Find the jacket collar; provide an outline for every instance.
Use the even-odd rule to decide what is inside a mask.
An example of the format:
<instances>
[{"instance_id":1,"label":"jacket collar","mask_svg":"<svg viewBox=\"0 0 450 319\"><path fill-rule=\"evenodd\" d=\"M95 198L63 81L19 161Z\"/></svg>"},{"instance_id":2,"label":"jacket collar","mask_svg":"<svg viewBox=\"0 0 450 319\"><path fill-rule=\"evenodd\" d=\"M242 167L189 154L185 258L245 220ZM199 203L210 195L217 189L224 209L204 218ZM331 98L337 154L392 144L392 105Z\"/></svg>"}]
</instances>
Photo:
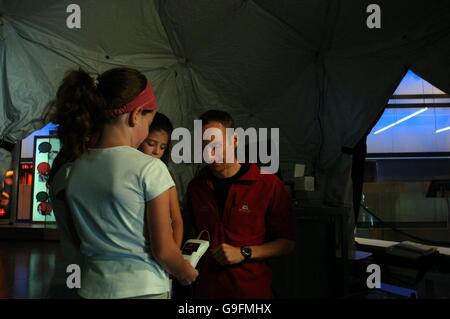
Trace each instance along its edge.
<instances>
[{"instance_id":1,"label":"jacket collar","mask_svg":"<svg viewBox=\"0 0 450 319\"><path fill-rule=\"evenodd\" d=\"M249 164L242 164L244 165L248 165L250 166L246 173L240 177L238 181L257 181L260 177L260 169L256 164L252 163L247 163ZM206 166L200 171L199 176L200 177L208 182L212 182L213 176L213 175L209 168Z\"/></svg>"}]
</instances>

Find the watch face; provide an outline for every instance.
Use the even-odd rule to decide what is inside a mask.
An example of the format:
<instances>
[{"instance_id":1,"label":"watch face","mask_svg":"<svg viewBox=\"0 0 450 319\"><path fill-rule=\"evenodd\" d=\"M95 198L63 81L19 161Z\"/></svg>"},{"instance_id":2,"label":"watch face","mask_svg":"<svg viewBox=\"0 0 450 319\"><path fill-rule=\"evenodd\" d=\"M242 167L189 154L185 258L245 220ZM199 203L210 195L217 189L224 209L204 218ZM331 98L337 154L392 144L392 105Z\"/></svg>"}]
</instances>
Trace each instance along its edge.
<instances>
[{"instance_id":1,"label":"watch face","mask_svg":"<svg viewBox=\"0 0 450 319\"><path fill-rule=\"evenodd\" d=\"M244 257L248 258L251 257L252 251L250 247L243 247L241 251L243 252L241 253L245 256Z\"/></svg>"}]
</instances>

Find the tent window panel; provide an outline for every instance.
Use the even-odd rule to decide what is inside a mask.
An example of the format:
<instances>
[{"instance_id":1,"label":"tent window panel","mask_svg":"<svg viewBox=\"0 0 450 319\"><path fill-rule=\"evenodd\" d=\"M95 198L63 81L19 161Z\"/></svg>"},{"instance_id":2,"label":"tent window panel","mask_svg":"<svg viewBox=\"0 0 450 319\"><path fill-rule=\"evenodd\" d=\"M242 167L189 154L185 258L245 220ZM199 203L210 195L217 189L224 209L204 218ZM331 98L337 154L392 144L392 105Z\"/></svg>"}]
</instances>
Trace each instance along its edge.
<instances>
[{"instance_id":1,"label":"tent window panel","mask_svg":"<svg viewBox=\"0 0 450 319\"><path fill-rule=\"evenodd\" d=\"M442 91L438 88L434 86L414 73L413 71L409 70L393 94L393 96L404 95L418 95L416 94L425 95L429 94L436 95L442 94L445 95L446 93Z\"/></svg>"},{"instance_id":2,"label":"tent window panel","mask_svg":"<svg viewBox=\"0 0 450 319\"><path fill-rule=\"evenodd\" d=\"M392 156L407 154L421 156L426 156L427 154L444 155L450 153L450 107L445 107L441 108L424 106L423 108L387 108L380 119L370 133L367 139L368 157L381 155Z\"/></svg>"}]
</instances>

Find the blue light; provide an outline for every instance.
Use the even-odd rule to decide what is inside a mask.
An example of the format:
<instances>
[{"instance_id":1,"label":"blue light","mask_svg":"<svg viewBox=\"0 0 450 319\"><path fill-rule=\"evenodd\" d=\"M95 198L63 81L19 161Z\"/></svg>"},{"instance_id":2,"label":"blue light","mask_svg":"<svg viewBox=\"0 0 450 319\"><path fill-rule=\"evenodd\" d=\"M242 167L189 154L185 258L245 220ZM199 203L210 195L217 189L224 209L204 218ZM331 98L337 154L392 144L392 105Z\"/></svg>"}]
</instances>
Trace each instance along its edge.
<instances>
[{"instance_id":1,"label":"blue light","mask_svg":"<svg viewBox=\"0 0 450 319\"><path fill-rule=\"evenodd\" d=\"M435 134L436 133L440 133L445 131L450 130L450 126L436 130Z\"/></svg>"},{"instance_id":2,"label":"blue light","mask_svg":"<svg viewBox=\"0 0 450 319\"><path fill-rule=\"evenodd\" d=\"M428 110L428 108L426 107L422 109L421 109L418 111L414 112L414 113L404 117L399 120L380 129L375 132L374 131L374 135L378 134L395 126L416 116Z\"/></svg>"},{"instance_id":3,"label":"blue light","mask_svg":"<svg viewBox=\"0 0 450 319\"><path fill-rule=\"evenodd\" d=\"M387 154L408 153L450 153L450 107L429 107L425 112L425 108L387 108L367 138L367 145L368 153L383 153Z\"/></svg>"}]
</instances>

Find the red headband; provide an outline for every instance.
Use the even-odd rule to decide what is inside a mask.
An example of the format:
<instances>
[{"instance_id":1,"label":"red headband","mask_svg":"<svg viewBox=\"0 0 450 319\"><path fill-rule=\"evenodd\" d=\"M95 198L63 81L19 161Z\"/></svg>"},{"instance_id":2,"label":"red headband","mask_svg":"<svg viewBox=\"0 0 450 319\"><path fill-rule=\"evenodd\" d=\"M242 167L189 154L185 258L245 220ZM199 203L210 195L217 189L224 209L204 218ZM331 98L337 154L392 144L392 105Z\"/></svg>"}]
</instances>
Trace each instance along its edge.
<instances>
[{"instance_id":1,"label":"red headband","mask_svg":"<svg viewBox=\"0 0 450 319\"><path fill-rule=\"evenodd\" d=\"M123 114L129 113L140 107L141 107L145 110L157 110L157 101L152 88L149 81L148 81L145 89L129 103L121 107L112 109L106 109L106 114L110 116L119 116Z\"/></svg>"}]
</instances>

